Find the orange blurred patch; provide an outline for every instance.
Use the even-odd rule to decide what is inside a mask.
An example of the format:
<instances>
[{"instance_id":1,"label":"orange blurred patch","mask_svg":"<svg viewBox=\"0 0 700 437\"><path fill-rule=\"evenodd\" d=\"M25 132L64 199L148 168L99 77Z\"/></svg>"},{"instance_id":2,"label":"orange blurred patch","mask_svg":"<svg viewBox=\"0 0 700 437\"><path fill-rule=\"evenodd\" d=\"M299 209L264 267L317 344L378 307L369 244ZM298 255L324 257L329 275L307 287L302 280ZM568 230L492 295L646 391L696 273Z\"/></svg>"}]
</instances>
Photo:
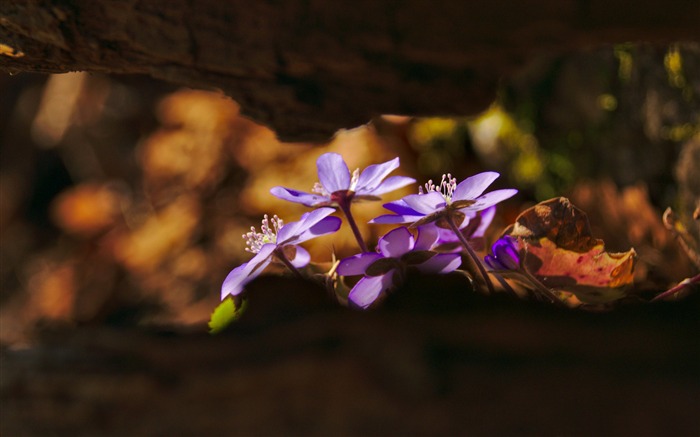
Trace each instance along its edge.
<instances>
[{"instance_id":1,"label":"orange blurred patch","mask_svg":"<svg viewBox=\"0 0 700 437\"><path fill-rule=\"evenodd\" d=\"M221 94L201 91L183 90L166 97L159 105L158 114L164 127L147 138L142 146L141 158L146 188L154 194L177 193L189 190L211 189L221 180L226 170L226 163L222 156L224 145L231 135L232 127L238 116L238 107L233 101Z\"/></svg>"},{"instance_id":2,"label":"orange blurred patch","mask_svg":"<svg viewBox=\"0 0 700 437\"><path fill-rule=\"evenodd\" d=\"M53 202L51 210L52 217L57 226L67 233L87 238L94 236L113 226L121 215L121 207L124 197L112 185L85 183L63 192Z\"/></svg>"},{"instance_id":3,"label":"orange blurred patch","mask_svg":"<svg viewBox=\"0 0 700 437\"><path fill-rule=\"evenodd\" d=\"M143 224L116 243L116 258L130 270L138 272L153 271L167 259L175 257L190 244L195 230L201 217L200 206L196 200L190 196L182 196L154 215L149 216Z\"/></svg>"},{"instance_id":4,"label":"orange blurred patch","mask_svg":"<svg viewBox=\"0 0 700 437\"><path fill-rule=\"evenodd\" d=\"M29 279L28 287L31 298L32 319L72 320L73 308L77 287L75 265L69 262L59 264L43 263Z\"/></svg>"}]
</instances>

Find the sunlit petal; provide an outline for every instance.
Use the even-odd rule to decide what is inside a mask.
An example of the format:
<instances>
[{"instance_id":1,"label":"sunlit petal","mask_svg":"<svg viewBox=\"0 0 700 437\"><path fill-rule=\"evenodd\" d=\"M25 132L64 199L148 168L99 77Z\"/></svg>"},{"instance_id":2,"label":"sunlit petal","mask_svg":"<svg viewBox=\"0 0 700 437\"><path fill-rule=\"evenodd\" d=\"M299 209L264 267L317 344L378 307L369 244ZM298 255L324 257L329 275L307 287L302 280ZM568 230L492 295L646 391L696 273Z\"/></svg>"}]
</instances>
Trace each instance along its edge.
<instances>
[{"instance_id":1,"label":"sunlit petal","mask_svg":"<svg viewBox=\"0 0 700 437\"><path fill-rule=\"evenodd\" d=\"M430 250L434 244L438 241L439 233L439 228L433 224L427 224L429 225L420 226L418 229L418 234L414 248L414 250Z\"/></svg>"},{"instance_id":2,"label":"sunlit petal","mask_svg":"<svg viewBox=\"0 0 700 437\"><path fill-rule=\"evenodd\" d=\"M298 242L298 237L307 230L329 215L335 212L335 208L322 207L310 212L303 214L299 221L289 223L284 225L279 232L277 236L277 244L294 243Z\"/></svg>"},{"instance_id":3,"label":"sunlit petal","mask_svg":"<svg viewBox=\"0 0 700 437\"><path fill-rule=\"evenodd\" d=\"M364 274L368 266L382 257L379 253L363 253L343 259L339 264L336 271L343 276L351 276Z\"/></svg>"},{"instance_id":4,"label":"sunlit petal","mask_svg":"<svg viewBox=\"0 0 700 437\"><path fill-rule=\"evenodd\" d=\"M276 247L274 244L267 244L263 246L258 254L248 262L232 270L227 276L222 285L221 294L222 301L228 295L237 295L241 293L245 285L260 274L271 262L271 256Z\"/></svg>"},{"instance_id":5,"label":"sunlit petal","mask_svg":"<svg viewBox=\"0 0 700 437\"><path fill-rule=\"evenodd\" d=\"M413 178L401 176L391 176L383 181L382 183L370 192L375 195L379 195L399 189L416 182Z\"/></svg>"},{"instance_id":6,"label":"sunlit petal","mask_svg":"<svg viewBox=\"0 0 700 437\"><path fill-rule=\"evenodd\" d=\"M385 178L394 170L399 167L399 159L398 157L380 164L370 165L363 170L359 177L355 191L359 193L373 193L374 189L378 187L384 178Z\"/></svg>"},{"instance_id":7,"label":"sunlit petal","mask_svg":"<svg viewBox=\"0 0 700 437\"><path fill-rule=\"evenodd\" d=\"M461 265L462 261L461 254L455 253L442 253L434 256L423 263L415 266L419 270L424 273L448 273L453 271Z\"/></svg>"},{"instance_id":8,"label":"sunlit petal","mask_svg":"<svg viewBox=\"0 0 700 437\"><path fill-rule=\"evenodd\" d=\"M441 193L433 191L425 194L415 194L404 197L403 200L408 206L417 212L425 215L433 213L445 206L445 199Z\"/></svg>"},{"instance_id":9,"label":"sunlit petal","mask_svg":"<svg viewBox=\"0 0 700 437\"><path fill-rule=\"evenodd\" d=\"M350 292L348 298L351 303L358 307L365 309L371 305L380 295L382 293L387 291L393 284L393 270L384 275L372 277L363 277L353 288Z\"/></svg>"},{"instance_id":10,"label":"sunlit petal","mask_svg":"<svg viewBox=\"0 0 700 437\"><path fill-rule=\"evenodd\" d=\"M474 199L479 196L500 176L499 173L493 172L484 172L472 176L464 180L458 184L452 196L452 201L461 200L469 200Z\"/></svg>"},{"instance_id":11,"label":"sunlit petal","mask_svg":"<svg viewBox=\"0 0 700 437\"><path fill-rule=\"evenodd\" d=\"M415 242L414 238L410 231L405 227L400 227L389 232L379 239L377 246L378 250L386 257L390 257L397 258L414 248Z\"/></svg>"},{"instance_id":12,"label":"sunlit petal","mask_svg":"<svg viewBox=\"0 0 700 437\"><path fill-rule=\"evenodd\" d=\"M342 156L336 153L325 153L318 158L317 163L318 174L319 180L328 193L332 193L337 191L346 190L350 187L351 177L350 172Z\"/></svg>"},{"instance_id":13,"label":"sunlit petal","mask_svg":"<svg viewBox=\"0 0 700 437\"><path fill-rule=\"evenodd\" d=\"M312 207L319 204L330 201L329 197L303 192L279 186L272 188L269 192L280 199L297 203Z\"/></svg>"},{"instance_id":14,"label":"sunlit petal","mask_svg":"<svg viewBox=\"0 0 700 437\"><path fill-rule=\"evenodd\" d=\"M514 196L519 191L515 189L503 189L501 190L497 190L484 194L476 199L475 203L466 208L462 209L462 211L479 211L488 208Z\"/></svg>"},{"instance_id":15,"label":"sunlit petal","mask_svg":"<svg viewBox=\"0 0 700 437\"><path fill-rule=\"evenodd\" d=\"M311 257L308 251L306 251L302 246L296 246L295 256L289 260L292 265L297 268L302 268L306 266L310 261Z\"/></svg>"},{"instance_id":16,"label":"sunlit petal","mask_svg":"<svg viewBox=\"0 0 700 437\"><path fill-rule=\"evenodd\" d=\"M308 240L314 238L324 235L336 232L340 227L342 223L341 219L337 217L326 217L305 231L299 234L295 241L297 244Z\"/></svg>"},{"instance_id":17,"label":"sunlit petal","mask_svg":"<svg viewBox=\"0 0 700 437\"><path fill-rule=\"evenodd\" d=\"M495 205L482 210L481 213L479 226L477 228L470 237L473 238L483 237L486 231L495 217L496 209Z\"/></svg>"},{"instance_id":18,"label":"sunlit petal","mask_svg":"<svg viewBox=\"0 0 700 437\"><path fill-rule=\"evenodd\" d=\"M405 215L386 214L377 217L369 221L369 223L376 224L403 224L412 223L424 217L425 216L420 215L416 216L412 215Z\"/></svg>"}]
</instances>

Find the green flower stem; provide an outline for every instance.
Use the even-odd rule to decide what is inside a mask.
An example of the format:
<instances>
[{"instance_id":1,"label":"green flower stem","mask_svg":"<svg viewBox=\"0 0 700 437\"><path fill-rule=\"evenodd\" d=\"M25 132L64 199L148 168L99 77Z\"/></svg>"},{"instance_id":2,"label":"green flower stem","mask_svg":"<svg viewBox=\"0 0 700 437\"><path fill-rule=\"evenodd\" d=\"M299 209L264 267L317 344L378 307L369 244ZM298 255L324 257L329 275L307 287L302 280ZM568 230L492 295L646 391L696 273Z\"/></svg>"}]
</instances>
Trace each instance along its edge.
<instances>
[{"instance_id":1,"label":"green flower stem","mask_svg":"<svg viewBox=\"0 0 700 437\"><path fill-rule=\"evenodd\" d=\"M337 203L339 207L345 216L352 230L356 240L360 248L363 253L369 252L366 244L364 241L350 210L350 201L341 201Z\"/></svg>"},{"instance_id":2,"label":"green flower stem","mask_svg":"<svg viewBox=\"0 0 700 437\"><path fill-rule=\"evenodd\" d=\"M658 295L651 300L651 302L662 300L668 297L678 293L686 287L688 287L694 284L700 283L700 274L699 274L691 278L688 278L682 281L677 285L666 291Z\"/></svg>"},{"instance_id":3,"label":"green flower stem","mask_svg":"<svg viewBox=\"0 0 700 437\"><path fill-rule=\"evenodd\" d=\"M494 294L495 290L494 286L486 270L478 257L469 244L464 236L460 231L453 218L449 213L445 217L447 223L458 238L463 246L467 251L469 258L467 269L474 279L478 276L483 277L490 294Z\"/></svg>"},{"instance_id":4,"label":"green flower stem","mask_svg":"<svg viewBox=\"0 0 700 437\"><path fill-rule=\"evenodd\" d=\"M304 276L300 273L298 269L291 264L291 263L286 257L280 248L274 250L274 255L298 278L304 280Z\"/></svg>"}]
</instances>

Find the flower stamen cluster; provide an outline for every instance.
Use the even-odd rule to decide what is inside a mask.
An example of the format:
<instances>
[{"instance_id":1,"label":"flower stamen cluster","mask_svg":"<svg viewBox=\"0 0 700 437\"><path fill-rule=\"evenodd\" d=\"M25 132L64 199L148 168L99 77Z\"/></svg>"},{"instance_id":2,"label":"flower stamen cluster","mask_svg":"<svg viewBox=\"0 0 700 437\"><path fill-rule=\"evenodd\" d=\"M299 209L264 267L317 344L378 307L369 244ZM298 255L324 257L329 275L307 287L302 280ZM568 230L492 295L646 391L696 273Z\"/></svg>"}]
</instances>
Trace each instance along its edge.
<instances>
[{"instance_id":1,"label":"flower stamen cluster","mask_svg":"<svg viewBox=\"0 0 700 437\"><path fill-rule=\"evenodd\" d=\"M425 185L426 192L423 191L422 187L419 187L419 195L425 194L431 192L439 192L449 205L451 203L453 194L457 187L457 179L452 177L453 176L449 173L442 175L441 183L437 187L431 178Z\"/></svg>"},{"instance_id":2,"label":"flower stamen cluster","mask_svg":"<svg viewBox=\"0 0 700 437\"><path fill-rule=\"evenodd\" d=\"M246 246L245 251L256 254L259 253L263 245L270 243L276 244L277 240L277 236L284 223L276 214L270 219L266 213L261 222L260 232L257 232L255 227L251 226L251 231L241 236L246 240Z\"/></svg>"}]
</instances>

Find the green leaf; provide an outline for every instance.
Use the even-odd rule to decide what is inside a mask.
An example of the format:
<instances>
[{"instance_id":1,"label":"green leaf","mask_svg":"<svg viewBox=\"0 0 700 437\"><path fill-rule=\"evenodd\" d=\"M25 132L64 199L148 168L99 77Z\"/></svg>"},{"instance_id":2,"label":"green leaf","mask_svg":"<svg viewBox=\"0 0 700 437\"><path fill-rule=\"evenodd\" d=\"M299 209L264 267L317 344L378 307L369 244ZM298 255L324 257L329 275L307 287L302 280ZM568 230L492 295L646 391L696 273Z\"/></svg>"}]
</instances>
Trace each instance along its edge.
<instances>
[{"instance_id":1,"label":"green leaf","mask_svg":"<svg viewBox=\"0 0 700 437\"><path fill-rule=\"evenodd\" d=\"M208 325L210 334L215 334L220 332L226 328L229 324L238 319L243 312L246 306L247 301L243 301L243 304L238 307L236 305L231 297L227 297L215 309L212 314Z\"/></svg>"}]
</instances>

